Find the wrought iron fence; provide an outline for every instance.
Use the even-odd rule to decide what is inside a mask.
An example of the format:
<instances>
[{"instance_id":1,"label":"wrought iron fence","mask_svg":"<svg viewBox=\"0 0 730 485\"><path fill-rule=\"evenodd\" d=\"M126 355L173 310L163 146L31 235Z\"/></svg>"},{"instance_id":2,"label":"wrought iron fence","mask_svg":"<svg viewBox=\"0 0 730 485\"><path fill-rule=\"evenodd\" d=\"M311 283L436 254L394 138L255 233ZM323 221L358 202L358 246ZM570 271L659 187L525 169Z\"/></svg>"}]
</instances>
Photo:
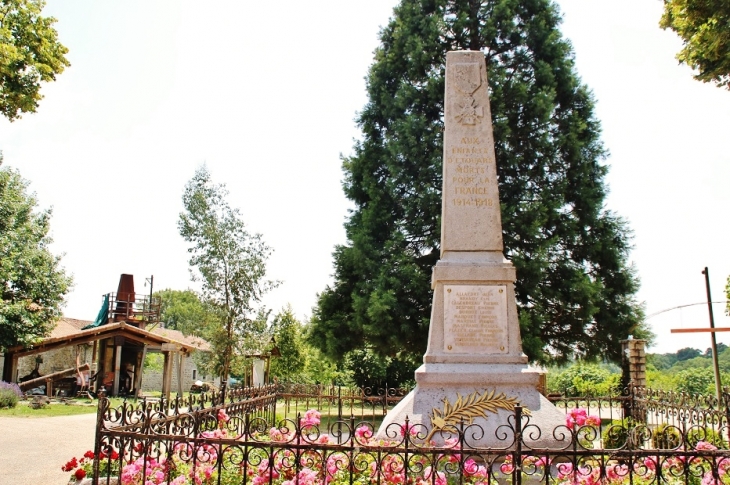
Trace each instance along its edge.
<instances>
[{"instance_id":1,"label":"wrought iron fence","mask_svg":"<svg viewBox=\"0 0 730 485\"><path fill-rule=\"evenodd\" d=\"M313 410L282 415L281 402L275 419L276 402L285 398L270 387L242 390L222 401L200 395L195 401L125 403L118 408L109 408L109 400L100 400L94 470L97 483L147 484L286 485L347 485L373 483L408 485L502 485L526 482L565 485L593 485L674 484L709 485L730 484L730 452L728 446L727 398L717 402L636 388L624 398L573 398L556 401L556 405L566 411L566 423L553 429L551 447L539 447L541 432L519 406L505 423L495 430L498 445L485 449L472 440L485 430L466 422L433 432L426 425L405 422L378 433L377 423L358 419L352 412L349 418L323 421L320 413ZM303 394L298 403L331 407L334 394L325 392ZM639 412L664 418L662 422L634 419ZM346 407L347 400L342 401L344 388L337 393L338 407Z\"/></svg>"},{"instance_id":2,"label":"wrought iron fence","mask_svg":"<svg viewBox=\"0 0 730 485\"><path fill-rule=\"evenodd\" d=\"M359 420L367 420L375 422L382 420L386 413L410 392L411 388L381 388L337 386L309 385L286 383L278 383L277 388L277 415L284 419L294 419L298 413L314 408L324 415L338 421L346 420L352 416Z\"/></svg>"}]
</instances>

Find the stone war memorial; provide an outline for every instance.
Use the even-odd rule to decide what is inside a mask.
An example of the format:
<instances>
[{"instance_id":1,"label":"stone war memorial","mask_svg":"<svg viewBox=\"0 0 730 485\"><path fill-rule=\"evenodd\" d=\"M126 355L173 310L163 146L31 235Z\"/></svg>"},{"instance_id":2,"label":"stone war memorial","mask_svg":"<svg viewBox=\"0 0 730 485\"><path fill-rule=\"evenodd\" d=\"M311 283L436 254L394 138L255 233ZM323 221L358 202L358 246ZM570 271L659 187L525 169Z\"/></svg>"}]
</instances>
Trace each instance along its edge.
<instances>
[{"instance_id":1,"label":"stone war memorial","mask_svg":"<svg viewBox=\"0 0 730 485\"><path fill-rule=\"evenodd\" d=\"M432 273L433 300L427 349L423 365L415 371L416 388L387 415L378 432L379 437L394 437L406 419L418 429L429 429L427 438L439 443L456 435L455 431L462 425L474 425L473 431L464 433L465 446L507 448L513 442L514 406L522 406L528 423L523 440L527 445L546 446L554 444L553 429L565 423L565 415L537 391L539 374L527 367L527 357L523 355L514 289L516 271L512 264L504 258L500 206L486 67L484 53L477 51L454 51L447 53L444 116L441 256Z\"/></svg>"}]
</instances>

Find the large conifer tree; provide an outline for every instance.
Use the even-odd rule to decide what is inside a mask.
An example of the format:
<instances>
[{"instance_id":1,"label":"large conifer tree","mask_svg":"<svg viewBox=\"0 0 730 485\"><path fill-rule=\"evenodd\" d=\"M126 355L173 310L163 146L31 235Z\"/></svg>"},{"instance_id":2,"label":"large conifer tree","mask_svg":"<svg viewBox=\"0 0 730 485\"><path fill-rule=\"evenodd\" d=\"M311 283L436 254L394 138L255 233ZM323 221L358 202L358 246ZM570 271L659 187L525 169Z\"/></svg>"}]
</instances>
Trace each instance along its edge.
<instances>
[{"instance_id":1,"label":"large conifer tree","mask_svg":"<svg viewBox=\"0 0 730 485\"><path fill-rule=\"evenodd\" d=\"M524 350L532 360L563 361L573 356L618 358L620 347L618 341L632 333L641 335L641 309L634 297L639 282L628 262L629 232L623 220L604 208L606 165L599 124L594 115L592 95L576 75L570 44L560 36L560 14L551 0L403 0L382 35L366 82L370 100L357 119L364 135L351 156L343 160L345 194L356 205L345 225L349 244L335 248L335 283L323 291L313 314L310 339L327 354L335 359L365 344L381 354L419 359L426 347L431 303L430 274L439 257L442 168L442 142L445 53L450 50L483 50L487 63L501 201L505 254L518 269L516 287Z\"/></svg>"}]
</instances>

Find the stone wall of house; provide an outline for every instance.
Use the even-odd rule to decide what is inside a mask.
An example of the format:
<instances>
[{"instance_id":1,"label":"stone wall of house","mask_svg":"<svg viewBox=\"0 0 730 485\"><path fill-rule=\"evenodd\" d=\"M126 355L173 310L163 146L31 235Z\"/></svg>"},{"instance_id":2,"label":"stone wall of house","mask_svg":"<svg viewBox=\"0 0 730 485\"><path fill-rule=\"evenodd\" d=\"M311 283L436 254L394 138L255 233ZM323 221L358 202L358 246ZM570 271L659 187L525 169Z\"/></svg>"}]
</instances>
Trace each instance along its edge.
<instances>
[{"instance_id":1,"label":"stone wall of house","mask_svg":"<svg viewBox=\"0 0 730 485\"><path fill-rule=\"evenodd\" d=\"M36 363L36 359L39 355L42 359L39 368L40 375L44 375L76 367L76 346L71 346L39 354L18 358L18 377L19 379L31 373L35 367ZM93 351L92 345L80 345L80 363L82 364L91 362Z\"/></svg>"},{"instance_id":2,"label":"stone wall of house","mask_svg":"<svg viewBox=\"0 0 730 485\"><path fill-rule=\"evenodd\" d=\"M155 368L145 368L143 372L143 377L141 389L143 392L156 391L160 391L162 387L163 374L161 369ZM185 358L182 376L182 387L184 392L189 390L194 381L199 379L204 380L199 373L194 360L191 355ZM178 356L176 356L173 365L173 371L171 383L171 388L173 393L177 391L178 385L178 366L177 362ZM162 361L162 355L158 353L153 355L157 356L161 364Z\"/></svg>"}]
</instances>

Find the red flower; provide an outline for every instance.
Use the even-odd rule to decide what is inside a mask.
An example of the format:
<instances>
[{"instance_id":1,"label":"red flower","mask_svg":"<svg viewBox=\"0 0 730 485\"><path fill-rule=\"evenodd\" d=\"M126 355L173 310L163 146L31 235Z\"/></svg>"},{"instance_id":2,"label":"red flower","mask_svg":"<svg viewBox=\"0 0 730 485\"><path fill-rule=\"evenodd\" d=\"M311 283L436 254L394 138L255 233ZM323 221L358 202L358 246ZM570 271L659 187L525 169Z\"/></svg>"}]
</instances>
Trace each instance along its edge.
<instances>
[{"instance_id":1,"label":"red flower","mask_svg":"<svg viewBox=\"0 0 730 485\"><path fill-rule=\"evenodd\" d=\"M89 459L93 459L94 457L95 456L93 451L89 450L84 455L84 457Z\"/></svg>"},{"instance_id":2,"label":"red flower","mask_svg":"<svg viewBox=\"0 0 730 485\"><path fill-rule=\"evenodd\" d=\"M117 460L119 456L117 452L114 450L112 450L111 455L111 459L113 460Z\"/></svg>"},{"instance_id":3,"label":"red flower","mask_svg":"<svg viewBox=\"0 0 730 485\"><path fill-rule=\"evenodd\" d=\"M77 481L79 481L86 477L86 472L81 468L79 468L74 474L75 477Z\"/></svg>"},{"instance_id":4,"label":"red flower","mask_svg":"<svg viewBox=\"0 0 730 485\"><path fill-rule=\"evenodd\" d=\"M72 470L78 466L78 463L76 458L74 457L62 467L62 471L63 471L67 472Z\"/></svg>"}]
</instances>

